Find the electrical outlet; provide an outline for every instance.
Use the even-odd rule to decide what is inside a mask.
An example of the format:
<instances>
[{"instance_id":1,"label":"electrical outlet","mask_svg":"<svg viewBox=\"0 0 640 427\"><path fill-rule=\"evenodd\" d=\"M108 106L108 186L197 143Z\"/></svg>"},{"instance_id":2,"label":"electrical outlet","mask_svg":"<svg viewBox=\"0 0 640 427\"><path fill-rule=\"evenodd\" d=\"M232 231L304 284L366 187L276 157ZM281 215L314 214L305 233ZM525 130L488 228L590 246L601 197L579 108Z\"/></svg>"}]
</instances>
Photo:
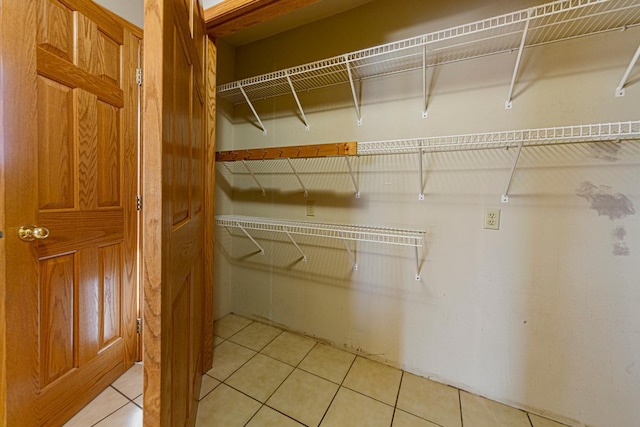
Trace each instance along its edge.
<instances>
[{"instance_id":1,"label":"electrical outlet","mask_svg":"<svg viewBox=\"0 0 640 427\"><path fill-rule=\"evenodd\" d=\"M501 213L500 209L486 208L484 215L484 229L499 230L500 224L500 213Z\"/></svg>"},{"instance_id":2,"label":"electrical outlet","mask_svg":"<svg viewBox=\"0 0 640 427\"><path fill-rule=\"evenodd\" d=\"M315 215L315 201L308 200L306 203L306 215L309 216L314 217Z\"/></svg>"}]
</instances>

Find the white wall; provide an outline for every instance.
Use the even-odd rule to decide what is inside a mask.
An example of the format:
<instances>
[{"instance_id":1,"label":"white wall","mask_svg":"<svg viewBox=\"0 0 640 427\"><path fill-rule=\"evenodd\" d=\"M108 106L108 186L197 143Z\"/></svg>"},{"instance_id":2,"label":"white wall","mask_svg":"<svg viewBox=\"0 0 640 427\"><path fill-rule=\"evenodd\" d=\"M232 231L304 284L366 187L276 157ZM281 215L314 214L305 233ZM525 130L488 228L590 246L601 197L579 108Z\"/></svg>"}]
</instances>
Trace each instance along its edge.
<instances>
[{"instance_id":1,"label":"white wall","mask_svg":"<svg viewBox=\"0 0 640 427\"><path fill-rule=\"evenodd\" d=\"M263 197L242 165L218 166L217 213L426 229L426 248L421 252L422 280L416 283L411 249L358 244L358 272L351 271L348 256L340 242L300 238L309 260L301 263L296 249L282 237L256 234L267 253L260 257L248 239L217 230L217 270L223 269L226 282L216 284L226 302L217 306L217 317L230 312L269 320L425 376L577 425L624 426L637 424L640 395L640 304L640 225L635 212L640 204L640 143L590 144L523 149L508 204L499 203L515 153L505 150L427 154L426 199L419 202L418 159L414 156L360 157L353 162L363 197L356 199L343 159L296 160L316 208L315 218L306 217L306 200L285 162L252 162L268 194ZM265 136L255 127L250 110L220 102L218 149L290 145L428 136L639 119L640 93L637 67L625 97L614 98L614 90L638 43L640 28L526 50L511 111L503 108L515 60L515 53L438 67L434 72L428 118L421 119L421 73L412 73L362 82L363 125L358 127L348 85L300 94L312 130L306 133L292 99L285 97L255 103L269 134ZM377 1L354 10L236 50L234 67L237 79L526 7L531 1L401 1ZM501 230L491 231L482 229L484 208L502 209ZM594 184L591 200L585 192L585 182ZM615 210L626 199L634 210ZM597 211L597 201L614 202Z\"/></svg>"},{"instance_id":2,"label":"white wall","mask_svg":"<svg viewBox=\"0 0 640 427\"><path fill-rule=\"evenodd\" d=\"M143 23L144 0L93 0L94 2L103 6L137 26L143 29Z\"/></svg>"}]
</instances>

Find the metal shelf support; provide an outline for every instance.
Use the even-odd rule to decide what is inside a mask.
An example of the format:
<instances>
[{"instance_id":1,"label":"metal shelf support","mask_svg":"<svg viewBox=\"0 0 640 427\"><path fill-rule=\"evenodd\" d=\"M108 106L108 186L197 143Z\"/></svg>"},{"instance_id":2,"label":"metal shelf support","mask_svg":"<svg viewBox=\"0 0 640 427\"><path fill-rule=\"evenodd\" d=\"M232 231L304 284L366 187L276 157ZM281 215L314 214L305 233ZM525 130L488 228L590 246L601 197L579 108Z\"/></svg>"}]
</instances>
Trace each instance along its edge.
<instances>
[{"instance_id":1,"label":"metal shelf support","mask_svg":"<svg viewBox=\"0 0 640 427\"><path fill-rule=\"evenodd\" d=\"M344 156L345 160L354 186L356 191L355 196L355 198L360 198L361 194L359 190L359 188L349 159L348 156Z\"/></svg>"},{"instance_id":2,"label":"metal shelf support","mask_svg":"<svg viewBox=\"0 0 640 427\"><path fill-rule=\"evenodd\" d=\"M250 100L241 84L238 84L238 88L239 88L246 101L258 122L263 131L263 135L267 135L267 131L261 120L254 107Z\"/></svg>"},{"instance_id":3,"label":"metal shelf support","mask_svg":"<svg viewBox=\"0 0 640 427\"><path fill-rule=\"evenodd\" d=\"M308 197L308 192L297 171L293 165L290 159L291 158L286 159L294 174L303 190L304 197Z\"/></svg>"},{"instance_id":4,"label":"metal shelf support","mask_svg":"<svg viewBox=\"0 0 640 427\"><path fill-rule=\"evenodd\" d=\"M530 20L529 15L529 11L527 11L527 17L522 35L521 41L519 47L515 65L511 81L507 99L505 103L505 109L512 109L512 101L513 91L518 72L522 57L522 55L529 27Z\"/></svg>"},{"instance_id":5,"label":"metal shelf support","mask_svg":"<svg viewBox=\"0 0 640 427\"><path fill-rule=\"evenodd\" d=\"M423 107L422 118L428 118L428 102L429 94L428 92L429 88L427 82L427 67L426 63L427 55L427 46L426 43L423 47L422 58L422 72L423 94Z\"/></svg>"},{"instance_id":6,"label":"metal shelf support","mask_svg":"<svg viewBox=\"0 0 640 427\"><path fill-rule=\"evenodd\" d=\"M424 189L425 184L424 183L424 174L423 159L424 153L422 149L421 147L418 153L419 158L420 174L420 180L419 184L420 188L419 199L421 201L425 200ZM420 146L422 147L422 142L420 142Z\"/></svg>"},{"instance_id":7,"label":"metal shelf support","mask_svg":"<svg viewBox=\"0 0 640 427\"><path fill-rule=\"evenodd\" d=\"M258 180L253 172L250 168L245 160L242 160L242 163L250 174L253 179L260 189L263 197L266 195L265 189L263 187Z\"/></svg>"},{"instance_id":8,"label":"metal shelf support","mask_svg":"<svg viewBox=\"0 0 640 427\"><path fill-rule=\"evenodd\" d=\"M345 248L349 255L352 264L352 268L353 272L358 270L358 266L353 252L345 239L342 239L343 245L344 243Z\"/></svg>"},{"instance_id":9,"label":"metal shelf support","mask_svg":"<svg viewBox=\"0 0 640 427\"><path fill-rule=\"evenodd\" d=\"M261 246L246 230L243 226L238 223L236 223L236 225L251 241L260 251L260 254L264 256L265 252L263 248Z\"/></svg>"},{"instance_id":10,"label":"metal shelf support","mask_svg":"<svg viewBox=\"0 0 640 427\"><path fill-rule=\"evenodd\" d=\"M523 141L521 141L518 146L514 160L513 165L510 172L509 178L506 185L505 190L503 194L501 199L502 203L509 203L509 191L514 174L517 165L521 152L523 145Z\"/></svg>"},{"instance_id":11,"label":"metal shelf support","mask_svg":"<svg viewBox=\"0 0 640 427\"><path fill-rule=\"evenodd\" d=\"M616 97L620 97L625 96L625 86L630 75L632 70L640 57L640 44L632 59L624 73L619 84L616 89L615 94Z\"/></svg>"},{"instance_id":12,"label":"metal shelf support","mask_svg":"<svg viewBox=\"0 0 640 427\"><path fill-rule=\"evenodd\" d=\"M415 251L416 269L416 273L415 280L420 282L421 278L420 265L419 261L418 246L416 246L414 247Z\"/></svg>"},{"instance_id":13,"label":"metal shelf support","mask_svg":"<svg viewBox=\"0 0 640 427\"><path fill-rule=\"evenodd\" d=\"M286 76L287 80L290 87L293 95L295 99L297 105L302 118L305 125L305 130L307 131L311 130L307 120L306 116L299 100L298 96L291 79L289 74L287 71Z\"/></svg>"},{"instance_id":14,"label":"metal shelf support","mask_svg":"<svg viewBox=\"0 0 640 427\"><path fill-rule=\"evenodd\" d=\"M301 249L299 246L295 241L291 235L288 231L285 231L285 233L295 247L302 256L302 261L305 262L307 261L307 258L305 254Z\"/></svg>"},{"instance_id":15,"label":"metal shelf support","mask_svg":"<svg viewBox=\"0 0 640 427\"><path fill-rule=\"evenodd\" d=\"M347 54L344 57L346 69L348 74L350 85L357 117L358 119L357 124L362 125L361 111L360 110L358 97L357 97L355 85L351 69L349 59Z\"/></svg>"}]
</instances>

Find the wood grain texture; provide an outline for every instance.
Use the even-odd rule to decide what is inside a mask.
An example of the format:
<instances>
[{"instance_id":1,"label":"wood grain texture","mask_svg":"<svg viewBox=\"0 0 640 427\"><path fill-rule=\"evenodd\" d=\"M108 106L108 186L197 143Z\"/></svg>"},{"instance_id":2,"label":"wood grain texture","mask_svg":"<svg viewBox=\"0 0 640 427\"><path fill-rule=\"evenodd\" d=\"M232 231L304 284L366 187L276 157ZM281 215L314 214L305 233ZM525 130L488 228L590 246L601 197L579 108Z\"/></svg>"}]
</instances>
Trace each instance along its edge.
<instances>
[{"instance_id":1,"label":"wood grain texture","mask_svg":"<svg viewBox=\"0 0 640 427\"><path fill-rule=\"evenodd\" d=\"M0 262L0 425L7 425L7 384L6 380L7 360L6 348L7 343L6 336L6 275L5 262ZM4 133L4 102L0 99L0 202L4 207L6 204L5 194L4 161L4 152L5 148ZM4 50L3 41L3 34L2 29L4 25L2 9L0 5L0 51ZM6 232L5 213L5 209L0 209L0 230L4 233ZM6 238L0 238L0 260L5 260L6 253L5 244ZM3 67L0 65L0 93L4 93Z\"/></svg>"},{"instance_id":2,"label":"wood grain texture","mask_svg":"<svg viewBox=\"0 0 640 427\"><path fill-rule=\"evenodd\" d=\"M117 18L117 16L96 4L92 1L80 0L57 0L61 3L73 10L79 12L97 24L101 31L108 35L112 39L119 44L123 44L124 34L124 30L122 20Z\"/></svg>"},{"instance_id":3,"label":"wood grain texture","mask_svg":"<svg viewBox=\"0 0 640 427\"><path fill-rule=\"evenodd\" d=\"M3 146L7 170L6 216L7 274L12 277L12 286L7 289L6 347L21 350L7 354L6 389L7 393L6 424L32 426L61 425L125 371L125 347L122 328L124 306L121 301L126 286L135 286L135 281L126 281L122 271L135 269L135 264L125 268L124 248L129 246L123 224L135 222L135 211L127 212L120 206L122 182L136 181L136 173L121 171L123 151L119 118L125 95L123 91L94 73L103 73L101 68L80 69L41 43L44 34L61 46L63 27L48 29L49 25L59 26L58 21L42 12L43 4L36 1L2 0L2 54L12 59L3 63L3 112L11 105L11 118L3 122L3 139L12 143ZM23 224L36 224L50 229L49 239L29 243L18 240L16 229ZM72 44L76 47L99 45L103 24L84 21L82 36L98 40ZM104 181L116 179L116 191L112 182L98 190L99 175L105 170L110 171ZM44 0L60 10L60 3L72 10L67 1ZM74 0L73 5L85 4L88 11L93 8L91 0ZM99 200L105 200L108 206L98 207ZM70 59L79 57L74 50ZM109 36L110 43L118 42Z\"/></svg>"},{"instance_id":4,"label":"wood grain texture","mask_svg":"<svg viewBox=\"0 0 640 427\"><path fill-rule=\"evenodd\" d=\"M125 236L123 252L124 262L123 281L129 284L124 287L122 299L123 309L122 334L125 345L125 366L129 366L142 358L140 337L137 332L137 318L142 316L139 310L138 299L141 286L139 263L139 253L138 224L140 213L137 209L138 180L124 178L138 176L139 145L138 119L141 113L139 90L135 77L135 71L140 64L138 59L141 48L141 39L126 29L123 47L123 88L125 96L125 106L120 113L120 124L119 131L123 146L120 155L121 202L123 210L132 214L124 216L124 230Z\"/></svg>"},{"instance_id":5,"label":"wood grain texture","mask_svg":"<svg viewBox=\"0 0 640 427\"><path fill-rule=\"evenodd\" d=\"M38 184L38 191L39 206L41 210L52 209L70 209L75 207L76 178L74 173L76 157L74 125L74 94L72 89L47 78L38 76L37 90L38 104L38 112L36 120L38 133L42 137L38 139L38 163L39 167Z\"/></svg>"},{"instance_id":6,"label":"wood grain texture","mask_svg":"<svg viewBox=\"0 0 640 427\"><path fill-rule=\"evenodd\" d=\"M102 350L109 345L120 338L121 334L121 326L122 318L121 314L122 298L122 243L106 246L98 248L99 260L100 307L99 348Z\"/></svg>"},{"instance_id":7,"label":"wood grain texture","mask_svg":"<svg viewBox=\"0 0 640 427\"><path fill-rule=\"evenodd\" d=\"M175 114L171 115L172 123L171 129L172 135L167 142L171 144L172 150L172 181L171 185L173 205L172 209L174 226L187 219L190 214L190 200L192 195L190 185L192 177L190 176L191 150L192 114ZM189 112L191 107L193 70L188 51L185 45L184 37L178 32L174 37L176 41L175 52L173 63L173 76L177 76L174 80L172 106L176 111Z\"/></svg>"},{"instance_id":8,"label":"wood grain texture","mask_svg":"<svg viewBox=\"0 0 640 427\"><path fill-rule=\"evenodd\" d=\"M77 163L73 165L77 175L78 189L76 195L77 199L76 206L82 210L95 210L98 206L97 198L98 194L97 155L98 127L98 121L96 105L97 101L97 96L83 90L75 90L75 99L76 111L74 115L75 119L75 129L78 158Z\"/></svg>"},{"instance_id":9,"label":"wood grain texture","mask_svg":"<svg viewBox=\"0 0 640 427\"><path fill-rule=\"evenodd\" d=\"M38 48L38 70L40 74L50 78L73 88L80 88L95 94L101 100L119 108L124 106L123 92L119 87L105 82L101 79L62 59L42 48Z\"/></svg>"},{"instance_id":10,"label":"wood grain texture","mask_svg":"<svg viewBox=\"0 0 640 427\"><path fill-rule=\"evenodd\" d=\"M76 53L73 63L81 69L117 87L120 87L120 58L121 60L120 49L121 45L112 40L98 28L97 24L81 14L78 14L76 20Z\"/></svg>"},{"instance_id":11,"label":"wood grain texture","mask_svg":"<svg viewBox=\"0 0 640 427\"><path fill-rule=\"evenodd\" d=\"M37 6L38 16L37 41L38 45L65 60L72 62L73 58L73 35L74 27L72 11L64 5L56 1L48 0L37 0Z\"/></svg>"},{"instance_id":12,"label":"wood grain texture","mask_svg":"<svg viewBox=\"0 0 640 427\"><path fill-rule=\"evenodd\" d=\"M245 160L264 160L294 158L309 158L339 156L353 156L357 155L357 142L341 142L339 143L334 143L294 146L261 148L242 150L221 151L216 153L216 161L229 162Z\"/></svg>"},{"instance_id":13,"label":"wood grain texture","mask_svg":"<svg viewBox=\"0 0 640 427\"><path fill-rule=\"evenodd\" d=\"M204 202L205 228L204 255L204 281L205 285L203 299L204 303L203 312L203 353L202 357L203 369L205 371L211 368L213 361L213 328L214 316L213 312L214 304L214 259L215 237L215 183L216 127L216 93L217 49L213 40L207 37L207 53L206 62L207 66L206 121L207 131L205 145L206 160L205 165Z\"/></svg>"},{"instance_id":14,"label":"wood grain texture","mask_svg":"<svg viewBox=\"0 0 640 427\"><path fill-rule=\"evenodd\" d=\"M204 210L194 211L195 199L202 200L203 183L204 155L194 155L202 146L205 82L202 48L204 34L199 33L201 10L200 2L180 0L149 0L145 2L144 105L144 165L143 188L145 203L143 211L144 235L144 284L145 302L144 369L145 375L144 426L194 425L200 384L198 377L202 370L202 314L203 270Z\"/></svg>"},{"instance_id":15,"label":"wood grain texture","mask_svg":"<svg viewBox=\"0 0 640 427\"><path fill-rule=\"evenodd\" d=\"M6 365L12 368L5 371L7 387L6 425L38 425L36 401L31 397L38 391L33 380L38 378L32 367L39 363L37 330L38 326L37 298L38 260L34 257L33 248L14 237L20 222L36 223L39 197L33 189L37 186L37 162L23 163L20 158L38 159L37 142L38 133L37 126L24 126L37 116L37 75L35 66L36 56L31 46L36 44L36 31L24 31L24 27L36 29L36 2L25 2L18 0L2 0L2 21L0 27L2 34L2 56L13 59L2 63L3 83L2 100L3 106L4 173L5 177L5 237L6 275L11 278L11 287L4 284L6 303L6 349L18 348L22 350L6 352Z\"/></svg>"},{"instance_id":16,"label":"wood grain texture","mask_svg":"<svg viewBox=\"0 0 640 427\"><path fill-rule=\"evenodd\" d=\"M76 342L75 337L75 309L76 266L74 254L70 254L40 260L40 307L41 319L39 332L40 342L40 387L44 388L71 370L76 366L75 353Z\"/></svg>"},{"instance_id":17,"label":"wood grain texture","mask_svg":"<svg viewBox=\"0 0 640 427\"><path fill-rule=\"evenodd\" d=\"M229 0L213 6L205 11L205 18L208 34L213 37L220 37L234 33L243 29L291 12L295 10L309 5L315 3L320 0Z\"/></svg>"},{"instance_id":18,"label":"wood grain texture","mask_svg":"<svg viewBox=\"0 0 640 427\"><path fill-rule=\"evenodd\" d=\"M164 93L163 76L163 63L171 63L171 52L164 49L165 31L163 24L173 5L165 0L145 1L144 18L145 33L143 67L145 74L143 85L143 117L143 185L144 207L142 214L143 234L142 250L144 254L142 265L144 299L143 304L144 317L143 354L144 365L143 422L145 427L155 427L167 425L169 421L161 422L162 417L163 391L162 376L163 368L163 347L168 347L162 340L162 285L165 274L163 267L163 233L162 190L164 177L162 172L163 158L163 106L162 99L170 95ZM173 36L167 29L167 37Z\"/></svg>"},{"instance_id":19,"label":"wood grain texture","mask_svg":"<svg viewBox=\"0 0 640 427\"><path fill-rule=\"evenodd\" d=\"M121 206L121 182L123 172L121 166L123 160L122 155L122 140L123 136L120 127L120 123L121 111L114 107L101 101L97 101L97 152L96 165L97 187L97 206L100 208ZM130 107L135 113L136 109L135 105ZM136 142L130 142L135 147Z\"/></svg>"}]
</instances>

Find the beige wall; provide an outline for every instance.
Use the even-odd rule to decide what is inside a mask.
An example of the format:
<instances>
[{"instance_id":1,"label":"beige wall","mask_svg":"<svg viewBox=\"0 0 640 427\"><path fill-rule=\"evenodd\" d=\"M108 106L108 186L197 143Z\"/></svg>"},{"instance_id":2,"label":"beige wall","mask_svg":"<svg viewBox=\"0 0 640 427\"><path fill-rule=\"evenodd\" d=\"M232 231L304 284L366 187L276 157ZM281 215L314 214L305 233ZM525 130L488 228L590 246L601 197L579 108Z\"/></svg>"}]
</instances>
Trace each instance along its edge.
<instances>
[{"instance_id":1,"label":"beige wall","mask_svg":"<svg viewBox=\"0 0 640 427\"><path fill-rule=\"evenodd\" d=\"M264 198L240 164L218 165L217 213L425 229L427 247L421 251L422 281L416 282L412 250L367 244L357 244L358 271L352 271L342 242L300 238L309 261L302 263L295 248L278 236L257 234L267 254L258 256L250 241L218 229L217 290L225 299L217 304L217 317L230 312L269 320L414 372L501 401L546 414L595 426L634 425L640 393L640 289L638 278L640 259L640 223L636 214L601 216L580 193L585 182L593 183L597 197L627 198L637 210L640 205L640 143L588 144L524 149L512 185L510 203L499 203L515 153L504 150L431 154L424 157L427 169L424 201L419 201L418 158L414 155L363 157L353 160L362 196L357 200L343 159L295 160L316 207L316 217L306 217L306 200L286 163L278 161L252 163L268 194ZM639 119L640 89L637 67L625 97L614 98L614 90L640 39L640 28L525 50L511 111L504 108L516 53L442 66L434 70L428 118L423 119L420 71L362 82L362 126L358 126L348 85L300 94L311 129L307 133L289 96L255 103L269 134L265 136L252 123L251 113L244 105L234 109L221 100L218 149L372 140L467 133ZM227 63L233 61L238 79L527 7L533 1L378 1L354 10L227 53ZM501 230L491 231L482 228L484 208L502 209Z\"/></svg>"},{"instance_id":2,"label":"beige wall","mask_svg":"<svg viewBox=\"0 0 640 427\"><path fill-rule=\"evenodd\" d=\"M92 0L95 2L105 7L125 19L137 26L143 29L144 17L143 19L144 4L144 0Z\"/></svg>"}]
</instances>

